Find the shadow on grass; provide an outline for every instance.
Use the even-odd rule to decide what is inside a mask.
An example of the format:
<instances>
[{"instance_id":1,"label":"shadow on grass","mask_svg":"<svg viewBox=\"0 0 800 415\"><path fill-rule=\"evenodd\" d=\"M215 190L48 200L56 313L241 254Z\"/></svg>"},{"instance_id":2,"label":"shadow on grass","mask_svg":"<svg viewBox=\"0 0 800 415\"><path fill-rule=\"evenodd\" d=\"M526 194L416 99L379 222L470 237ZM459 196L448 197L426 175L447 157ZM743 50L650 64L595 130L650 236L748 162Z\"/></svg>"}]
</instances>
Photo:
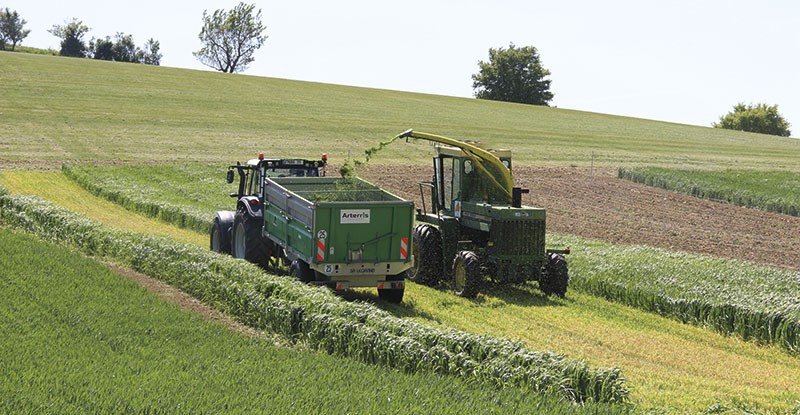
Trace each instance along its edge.
<instances>
[{"instance_id":1,"label":"shadow on grass","mask_svg":"<svg viewBox=\"0 0 800 415\"><path fill-rule=\"evenodd\" d=\"M361 301L372 304L378 308L388 312L397 317L406 318L420 318L437 323L441 323L440 319L429 313L418 309L413 301L409 301L405 300L398 304L385 301L380 299L374 290L369 291L363 290L346 290L339 295L346 301Z\"/></svg>"},{"instance_id":2,"label":"shadow on grass","mask_svg":"<svg viewBox=\"0 0 800 415\"><path fill-rule=\"evenodd\" d=\"M492 300L496 299L506 303L526 307L557 306L565 306L569 300L555 296L548 296L538 289L538 284L531 282L516 284L498 284L487 282L484 286L482 290L483 295L479 295L474 301L477 303L494 301Z\"/></svg>"}]
</instances>

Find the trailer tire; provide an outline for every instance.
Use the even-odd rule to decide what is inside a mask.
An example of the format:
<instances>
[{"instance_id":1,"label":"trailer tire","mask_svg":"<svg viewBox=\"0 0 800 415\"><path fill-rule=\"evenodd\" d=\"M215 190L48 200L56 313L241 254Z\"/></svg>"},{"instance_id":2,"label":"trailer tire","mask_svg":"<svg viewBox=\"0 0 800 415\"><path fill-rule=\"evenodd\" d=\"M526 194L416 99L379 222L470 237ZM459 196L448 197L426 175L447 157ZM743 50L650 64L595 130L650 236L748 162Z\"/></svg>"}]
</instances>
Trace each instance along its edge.
<instances>
[{"instance_id":1,"label":"trailer tire","mask_svg":"<svg viewBox=\"0 0 800 415\"><path fill-rule=\"evenodd\" d=\"M422 224L415 227L413 233L413 238L412 253L414 257L414 266L407 272L407 278L414 282L425 285L434 285L439 281L442 270L442 239L441 232L436 228L430 225Z\"/></svg>"},{"instance_id":2,"label":"trailer tire","mask_svg":"<svg viewBox=\"0 0 800 415\"><path fill-rule=\"evenodd\" d=\"M215 252L231 255L231 242L229 238L226 238L224 232L228 231L227 229L223 229L218 216L213 222L210 233L210 249Z\"/></svg>"},{"instance_id":3,"label":"trailer tire","mask_svg":"<svg viewBox=\"0 0 800 415\"><path fill-rule=\"evenodd\" d=\"M256 217L251 216L245 210L241 209L236 212L233 225L231 253L236 258L244 259L248 261L256 264L266 269L268 267L271 254L272 243L261 235L261 225Z\"/></svg>"},{"instance_id":4,"label":"trailer tire","mask_svg":"<svg viewBox=\"0 0 800 415\"><path fill-rule=\"evenodd\" d=\"M404 287L400 289L378 289L378 295L381 300L388 302L397 304L402 302L404 294ZM386 281L402 281L406 277L406 273L402 273L397 275L391 276L387 276Z\"/></svg>"},{"instance_id":5,"label":"trailer tire","mask_svg":"<svg viewBox=\"0 0 800 415\"><path fill-rule=\"evenodd\" d=\"M480 261L477 255L471 251L459 251L455 257L453 264L453 290L456 296L467 298L474 298L479 292L482 280Z\"/></svg>"},{"instance_id":6,"label":"trailer tire","mask_svg":"<svg viewBox=\"0 0 800 415\"><path fill-rule=\"evenodd\" d=\"M563 255L554 253L547 253L546 262L541 273L539 284L540 290L549 296L554 294L563 298L567 290L569 277L567 263Z\"/></svg>"},{"instance_id":7,"label":"trailer tire","mask_svg":"<svg viewBox=\"0 0 800 415\"><path fill-rule=\"evenodd\" d=\"M301 260L297 259L293 260L290 266L290 275L299 281L305 283L309 283L315 281L315 272L311 270L308 264Z\"/></svg>"}]
</instances>

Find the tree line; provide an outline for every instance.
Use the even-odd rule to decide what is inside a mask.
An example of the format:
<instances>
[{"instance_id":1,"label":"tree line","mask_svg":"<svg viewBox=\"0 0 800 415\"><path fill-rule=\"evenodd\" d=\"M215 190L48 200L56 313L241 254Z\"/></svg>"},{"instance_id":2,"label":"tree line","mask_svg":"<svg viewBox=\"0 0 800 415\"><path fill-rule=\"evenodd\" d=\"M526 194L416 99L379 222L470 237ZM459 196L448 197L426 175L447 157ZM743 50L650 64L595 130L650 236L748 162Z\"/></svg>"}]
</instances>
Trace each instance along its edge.
<instances>
[{"instance_id":1,"label":"tree line","mask_svg":"<svg viewBox=\"0 0 800 415\"><path fill-rule=\"evenodd\" d=\"M475 98L535 105L549 106L555 95L550 89L551 80L546 78L552 73L544 67L537 49L533 46L516 47L512 42L508 47L490 48L488 61L478 61L479 71L472 76L474 94ZM203 25L198 36L204 46L192 54L203 64L224 73L237 73L245 70L254 60L254 55L267 39L260 9L256 11L255 5L241 2L231 10L219 9L211 13L205 10L202 17ZM151 38L141 48L136 46L131 35L117 33L113 39L109 35L101 39L92 38L88 43L83 38L90 29L77 18L62 25L55 25L48 31L61 39L60 55L158 65L162 57L159 42ZM733 110L720 118L719 122L712 123L712 127L776 135L786 137L790 136L789 124L778 111L777 105L737 103ZM5 50L9 44L12 52L29 33L24 27L27 22L15 12L5 8L0 14L0 49Z\"/></svg>"}]
</instances>

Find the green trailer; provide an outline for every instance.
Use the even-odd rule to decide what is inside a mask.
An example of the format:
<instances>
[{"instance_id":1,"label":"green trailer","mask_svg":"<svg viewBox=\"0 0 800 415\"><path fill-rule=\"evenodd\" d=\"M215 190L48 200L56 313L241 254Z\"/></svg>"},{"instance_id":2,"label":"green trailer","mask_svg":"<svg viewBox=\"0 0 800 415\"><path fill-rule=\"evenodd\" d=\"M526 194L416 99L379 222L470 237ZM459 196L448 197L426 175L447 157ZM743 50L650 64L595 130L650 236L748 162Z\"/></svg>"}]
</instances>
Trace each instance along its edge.
<instances>
[{"instance_id":1,"label":"green trailer","mask_svg":"<svg viewBox=\"0 0 800 415\"><path fill-rule=\"evenodd\" d=\"M411 245L415 211L413 204L358 178L324 177L313 172L313 165L300 177L269 177L270 164L262 160L249 162L247 166L230 166L240 172L240 192L232 195L238 198L237 211L217 211L211 234L211 248L223 252L227 247L232 255L270 268L282 263L288 266L291 275L303 282L326 285L335 290L342 290L356 287L377 287L380 298L392 302L402 302L406 271L412 267Z\"/></svg>"}]
</instances>

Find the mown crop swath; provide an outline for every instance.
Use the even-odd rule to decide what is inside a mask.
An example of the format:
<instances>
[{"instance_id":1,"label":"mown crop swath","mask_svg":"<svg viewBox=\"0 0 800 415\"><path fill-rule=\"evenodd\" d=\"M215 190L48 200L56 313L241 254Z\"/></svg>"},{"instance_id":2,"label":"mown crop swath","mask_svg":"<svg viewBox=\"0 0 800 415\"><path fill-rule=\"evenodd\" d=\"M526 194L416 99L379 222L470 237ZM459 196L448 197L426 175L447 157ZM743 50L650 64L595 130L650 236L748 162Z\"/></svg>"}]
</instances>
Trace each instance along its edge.
<instances>
[{"instance_id":1,"label":"mown crop swath","mask_svg":"<svg viewBox=\"0 0 800 415\"><path fill-rule=\"evenodd\" d=\"M9 225L25 229L41 237L77 246L89 254L113 258L141 272L183 289L202 301L216 305L251 326L275 332L287 338L330 353L357 358L365 362L381 364L410 372L431 371L500 386L524 387L537 392L559 395L575 401L624 402L628 393L618 368L598 369L554 353L531 351L519 342L474 335L454 330L439 330L398 318L369 304L346 302L329 291L300 284L289 279L266 274L253 265L194 246L182 244L166 239L110 229L37 198L4 195L0 197L0 220Z\"/></svg>"},{"instance_id":2,"label":"mown crop swath","mask_svg":"<svg viewBox=\"0 0 800 415\"><path fill-rule=\"evenodd\" d=\"M619 168L618 177L640 183L701 198L726 202L740 206L796 216L800 216L800 173L783 171L763 171L730 169L719 171L688 170L653 167L642 167L638 168Z\"/></svg>"},{"instance_id":3,"label":"mown crop swath","mask_svg":"<svg viewBox=\"0 0 800 415\"><path fill-rule=\"evenodd\" d=\"M579 247L570 257L571 287L621 303L654 312L684 322L709 326L721 332L765 343L775 344L792 353L798 353L800 348L800 313L797 309L797 300L800 296L800 274L736 261L672 252L653 248L616 246L572 237L550 235L556 245ZM179 185L180 191L161 184L170 180L154 180L141 173L134 173L138 168L134 166L122 166L73 165L64 167L65 172L87 188L94 188L98 195L115 194L122 195L135 194L137 189L153 187L157 193L185 192L192 194L200 192L205 184L191 180ZM225 190L218 199L209 198L196 205L191 199L174 200L174 224L188 223L197 210L206 211L209 217L215 209L214 203L227 203ZM167 178L186 174L181 166L161 165L159 173ZM195 165L192 169L202 176L210 175L219 169L212 166ZM158 205L146 195L139 197L139 205L146 206ZM141 208L138 212L158 217L151 208ZM181 218L180 212L185 212L186 219Z\"/></svg>"},{"instance_id":4,"label":"mown crop swath","mask_svg":"<svg viewBox=\"0 0 800 415\"><path fill-rule=\"evenodd\" d=\"M560 243L580 247L571 257L572 287L614 301L651 311L685 322L712 327L722 333L738 335L742 338L779 346L793 354L800 353L800 272L755 265L741 261L715 258L642 246L617 246L560 235Z\"/></svg>"},{"instance_id":5,"label":"mown crop swath","mask_svg":"<svg viewBox=\"0 0 800 415\"><path fill-rule=\"evenodd\" d=\"M494 388L425 372L409 374L297 348L274 347L272 337L247 337L174 308L96 261L68 248L0 227L0 326L3 332L0 343L0 413L162 413L166 414L187 413L452 413L500 411L514 413L624 413L626 407L606 405L579 405L516 388ZM427 393L418 393L422 384Z\"/></svg>"}]
</instances>

